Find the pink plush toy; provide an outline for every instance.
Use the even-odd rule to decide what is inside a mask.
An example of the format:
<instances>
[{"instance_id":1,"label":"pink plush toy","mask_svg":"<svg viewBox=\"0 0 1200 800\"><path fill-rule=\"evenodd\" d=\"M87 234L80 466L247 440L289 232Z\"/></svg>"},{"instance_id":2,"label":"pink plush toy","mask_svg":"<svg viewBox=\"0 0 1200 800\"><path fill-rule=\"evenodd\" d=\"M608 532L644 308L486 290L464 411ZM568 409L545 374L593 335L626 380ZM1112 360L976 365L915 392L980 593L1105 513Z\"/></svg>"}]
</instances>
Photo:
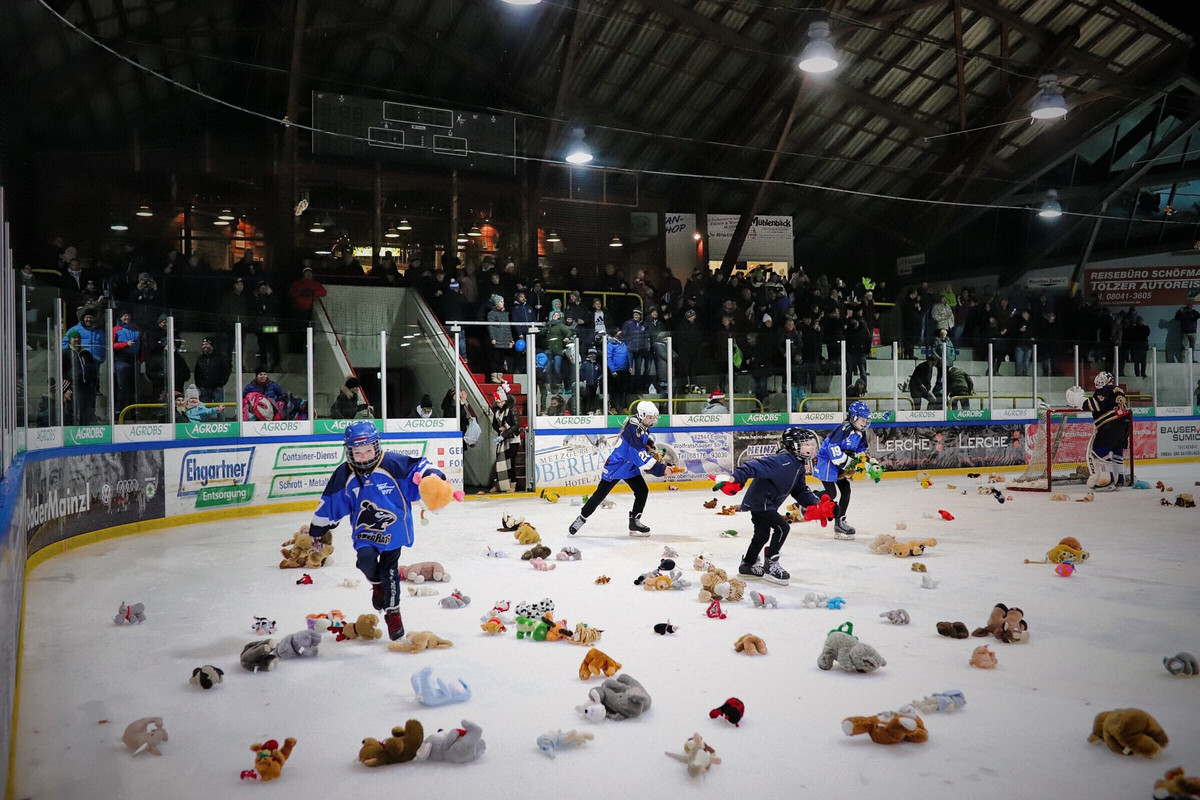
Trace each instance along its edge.
<instances>
[{"instance_id":1,"label":"pink plush toy","mask_svg":"<svg viewBox=\"0 0 1200 800\"><path fill-rule=\"evenodd\" d=\"M449 580L450 576L439 562L428 561L420 562L409 565L398 565L398 569L401 579L416 583L422 583L426 581L444 582Z\"/></svg>"}]
</instances>

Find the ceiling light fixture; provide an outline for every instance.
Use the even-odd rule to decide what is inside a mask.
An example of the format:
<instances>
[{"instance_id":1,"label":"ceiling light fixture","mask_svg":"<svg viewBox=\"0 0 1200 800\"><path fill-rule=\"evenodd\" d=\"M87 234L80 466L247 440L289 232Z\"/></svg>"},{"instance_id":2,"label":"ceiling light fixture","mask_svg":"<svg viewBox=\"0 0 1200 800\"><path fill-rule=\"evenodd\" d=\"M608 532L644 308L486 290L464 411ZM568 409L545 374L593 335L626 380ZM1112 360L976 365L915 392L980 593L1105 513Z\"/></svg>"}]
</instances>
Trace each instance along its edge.
<instances>
[{"instance_id":1,"label":"ceiling light fixture","mask_svg":"<svg viewBox=\"0 0 1200 800\"><path fill-rule=\"evenodd\" d=\"M384 233L384 237L390 239L395 239L400 237L400 233L395 226L393 226L388 228L386 232Z\"/></svg>"},{"instance_id":2,"label":"ceiling light fixture","mask_svg":"<svg viewBox=\"0 0 1200 800\"><path fill-rule=\"evenodd\" d=\"M561 242L561 239L557 233L551 230L546 236L546 241L549 243L557 243Z\"/></svg>"},{"instance_id":3,"label":"ceiling light fixture","mask_svg":"<svg viewBox=\"0 0 1200 800\"><path fill-rule=\"evenodd\" d=\"M541 0L503 0L507 5L518 6L531 6L539 4Z\"/></svg>"},{"instance_id":4,"label":"ceiling light fixture","mask_svg":"<svg viewBox=\"0 0 1200 800\"><path fill-rule=\"evenodd\" d=\"M136 216L146 218L153 216L153 212L148 205L142 204L136 212Z\"/></svg>"},{"instance_id":5,"label":"ceiling light fixture","mask_svg":"<svg viewBox=\"0 0 1200 800\"><path fill-rule=\"evenodd\" d=\"M1057 199L1059 193L1054 189L1049 189L1046 194L1046 198L1038 209L1038 216L1044 219L1054 219L1062 216L1063 212L1060 204Z\"/></svg>"},{"instance_id":6,"label":"ceiling light fixture","mask_svg":"<svg viewBox=\"0 0 1200 800\"><path fill-rule=\"evenodd\" d=\"M331 217L327 214L324 218L318 221L314 217L314 221L308 230L312 233L323 233L327 230L334 227L334 222Z\"/></svg>"},{"instance_id":7,"label":"ceiling light fixture","mask_svg":"<svg viewBox=\"0 0 1200 800\"><path fill-rule=\"evenodd\" d=\"M237 218L229 208L222 209L217 218L226 222L231 222Z\"/></svg>"},{"instance_id":8,"label":"ceiling light fixture","mask_svg":"<svg viewBox=\"0 0 1200 800\"><path fill-rule=\"evenodd\" d=\"M609 243L609 247L615 248L619 248L623 247L623 243L618 236L614 236Z\"/></svg>"},{"instance_id":9,"label":"ceiling light fixture","mask_svg":"<svg viewBox=\"0 0 1200 800\"><path fill-rule=\"evenodd\" d=\"M473 238L477 238L482 236L482 232L478 226L472 226L467 232L467 236Z\"/></svg>"},{"instance_id":10,"label":"ceiling light fixture","mask_svg":"<svg viewBox=\"0 0 1200 800\"><path fill-rule=\"evenodd\" d=\"M463 233L459 233L457 237L457 244L465 244L469 242L467 235Z\"/></svg>"},{"instance_id":11,"label":"ceiling light fixture","mask_svg":"<svg viewBox=\"0 0 1200 800\"><path fill-rule=\"evenodd\" d=\"M585 132L583 127L577 127L572 130L570 142L565 159L567 163L578 165L586 164L592 161L593 155L591 150L584 140Z\"/></svg>"},{"instance_id":12,"label":"ceiling light fixture","mask_svg":"<svg viewBox=\"0 0 1200 800\"><path fill-rule=\"evenodd\" d=\"M1062 93L1062 89L1056 74L1048 73L1041 76L1039 83L1041 91L1034 99L1031 111L1031 117L1038 120L1055 119L1065 116L1068 112L1068 108Z\"/></svg>"},{"instance_id":13,"label":"ceiling light fixture","mask_svg":"<svg viewBox=\"0 0 1200 800\"><path fill-rule=\"evenodd\" d=\"M398 225L396 226L397 230L402 231L412 231L412 226L406 218L402 218Z\"/></svg>"},{"instance_id":14,"label":"ceiling light fixture","mask_svg":"<svg viewBox=\"0 0 1200 800\"><path fill-rule=\"evenodd\" d=\"M123 232L129 230L128 225L124 222L119 220L115 220L110 224L110 228L112 231Z\"/></svg>"},{"instance_id":15,"label":"ceiling light fixture","mask_svg":"<svg viewBox=\"0 0 1200 800\"><path fill-rule=\"evenodd\" d=\"M820 20L810 23L808 34L809 40L802 52L797 66L803 71L814 74L830 72L838 67L839 63L837 51L829 40L830 36L830 28L828 20Z\"/></svg>"},{"instance_id":16,"label":"ceiling light fixture","mask_svg":"<svg viewBox=\"0 0 1200 800\"><path fill-rule=\"evenodd\" d=\"M231 225L230 221L219 216L213 221L213 225L223 227Z\"/></svg>"}]
</instances>

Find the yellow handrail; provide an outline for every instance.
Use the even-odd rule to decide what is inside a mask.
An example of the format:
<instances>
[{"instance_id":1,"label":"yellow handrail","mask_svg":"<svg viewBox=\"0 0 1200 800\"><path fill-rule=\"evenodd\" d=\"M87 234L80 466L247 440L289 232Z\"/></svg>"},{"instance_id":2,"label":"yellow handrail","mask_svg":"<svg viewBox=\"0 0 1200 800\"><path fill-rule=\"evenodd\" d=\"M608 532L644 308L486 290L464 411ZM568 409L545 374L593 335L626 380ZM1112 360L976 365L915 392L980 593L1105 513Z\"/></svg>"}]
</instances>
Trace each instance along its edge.
<instances>
[{"instance_id":1,"label":"yellow handrail","mask_svg":"<svg viewBox=\"0 0 1200 800\"><path fill-rule=\"evenodd\" d=\"M698 395L691 397L675 397L671 399L672 405L683 403L707 402L707 395ZM758 406L758 413L765 413L765 407L759 399L753 396L733 397L733 401L752 402ZM656 403L661 403L666 402L666 398L660 398L652 397L650 398L642 398L631 402L628 408L628 413L632 415L637 404L643 400ZM673 409L670 413L675 413Z\"/></svg>"},{"instance_id":2,"label":"yellow handrail","mask_svg":"<svg viewBox=\"0 0 1200 800\"><path fill-rule=\"evenodd\" d=\"M164 409L167 403L144 403L142 404L133 404L125 406L121 411L119 415L117 424L124 424L125 417L126 413L134 409L142 409L146 408L159 409ZM236 403L228 402L230 403L223 402L221 403L205 403L204 406L209 408L214 407L222 409L228 406L232 407L236 407Z\"/></svg>"}]
</instances>

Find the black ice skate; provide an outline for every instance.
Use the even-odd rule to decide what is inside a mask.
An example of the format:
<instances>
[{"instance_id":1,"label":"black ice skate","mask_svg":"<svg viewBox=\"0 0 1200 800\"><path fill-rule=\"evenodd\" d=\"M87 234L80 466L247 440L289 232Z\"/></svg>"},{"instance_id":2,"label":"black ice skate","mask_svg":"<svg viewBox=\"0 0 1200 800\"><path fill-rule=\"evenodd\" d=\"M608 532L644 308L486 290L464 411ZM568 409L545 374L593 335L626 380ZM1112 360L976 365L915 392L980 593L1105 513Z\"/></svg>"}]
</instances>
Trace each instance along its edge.
<instances>
[{"instance_id":1,"label":"black ice skate","mask_svg":"<svg viewBox=\"0 0 1200 800\"><path fill-rule=\"evenodd\" d=\"M382 583L374 583L372 586L372 605L375 610L384 610L385 606L384 591Z\"/></svg>"},{"instance_id":2,"label":"black ice skate","mask_svg":"<svg viewBox=\"0 0 1200 800\"><path fill-rule=\"evenodd\" d=\"M766 565L762 576L764 580L779 585L784 586L788 585L790 579L790 575L780 564L778 554L766 560Z\"/></svg>"},{"instance_id":3,"label":"black ice skate","mask_svg":"<svg viewBox=\"0 0 1200 800\"><path fill-rule=\"evenodd\" d=\"M385 611L384 618L390 639L396 641L403 638L405 632L400 611L398 607L394 607Z\"/></svg>"},{"instance_id":4,"label":"black ice skate","mask_svg":"<svg viewBox=\"0 0 1200 800\"><path fill-rule=\"evenodd\" d=\"M836 518L835 523L835 539L852 540L855 539L856 529L849 525L844 516Z\"/></svg>"},{"instance_id":5,"label":"black ice skate","mask_svg":"<svg viewBox=\"0 0 1200 800\"><path fill-rule=\"evenodd\" d=\"M581 514L573 521L569 527L569 535L575 535L583 526L587 521L585 517Z\"/></svg>"},{"instance_id":6,"label":"black ice skate","mask_svg":"<svg viewBox=\"0 0 1200 800\"><path fill-rule=\"evenodd\" d=\"M753 580L764 578L764 569L762 565L757 563L748 563L744 562L740 564L738 571L740 576L746 579Z\"/></svg>"},{"instance_id":7,"label":"black ice skate","mask_svg":"<svg viewBox=\"0 0 1200 800\"><path fill-rule=\"evenodd\" d=\"M648 537L650 533L650 529L641 522L641 514L635 514L631 513L629 517L629 535L632 537L643 538Z\"/></svg>"}]
</instances>

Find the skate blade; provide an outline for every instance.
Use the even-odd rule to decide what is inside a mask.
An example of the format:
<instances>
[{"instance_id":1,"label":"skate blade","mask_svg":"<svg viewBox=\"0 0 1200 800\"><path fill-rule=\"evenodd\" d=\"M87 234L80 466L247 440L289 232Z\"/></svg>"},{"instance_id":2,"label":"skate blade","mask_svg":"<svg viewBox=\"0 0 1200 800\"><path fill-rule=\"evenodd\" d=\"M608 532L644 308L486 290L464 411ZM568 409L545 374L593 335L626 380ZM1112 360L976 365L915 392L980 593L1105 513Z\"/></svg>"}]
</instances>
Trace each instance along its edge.
<instances>
[{"instance_id":1,"label":"skate blade","mask_svg":"<svg viewBox=\"0 0 1200 800\"><path fill-rule=\"evenodd\" d=\"M647 538L651 535L649 531L644 532L638 531L629 531L629 536L635 538Z\"/></svg>"}]
</instances>

